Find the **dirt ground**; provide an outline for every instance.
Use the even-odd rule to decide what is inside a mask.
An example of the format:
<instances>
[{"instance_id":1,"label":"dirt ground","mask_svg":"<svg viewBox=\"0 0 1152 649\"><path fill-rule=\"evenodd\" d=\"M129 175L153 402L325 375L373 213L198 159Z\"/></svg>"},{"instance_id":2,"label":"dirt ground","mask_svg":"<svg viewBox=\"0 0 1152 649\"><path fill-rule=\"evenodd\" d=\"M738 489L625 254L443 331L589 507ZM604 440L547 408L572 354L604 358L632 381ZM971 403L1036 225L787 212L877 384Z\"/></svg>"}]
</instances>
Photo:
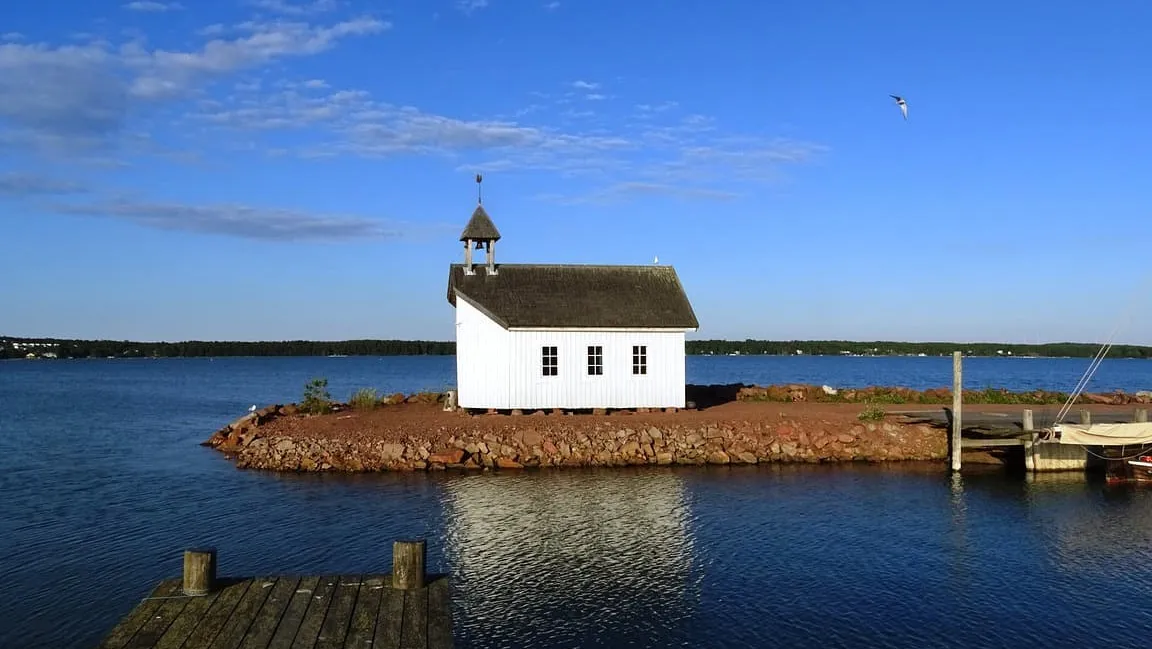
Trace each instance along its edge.
<instances>
[{"instance_id":1,"label":"dirt ground","mask_svg":"<svg viewBox=\"0 0 1152 649\"><path fill-rule=\"evenodd\" d=\"M619 426L694 426L732 422L784 422L789 420L829 427L840 426L847 428L859 423L857 416L866 407L862 404L805 402L799 403L753 402L734 401L699 410L638 413L630 411L613 411L606 414L555 415L538 412L520 415L494 414L469 415L462 411L444 412L440 404L408 403L380 407L374 410L346 410L320 416L291 415L279 417L260 426L261 436L272 436L352 439L366 437L377 439L401 439L418 433L477 434L527 428ZM1008 413L1007 421L1014 421L1025 408L1032 408L1037 426L1052 422L1060 406L972 405L962 410L965 420L975 420L982 413ZM881 405L889 414L887 420L897 424L905 418L900 415L943 415L945 406L907 404ZM1087 405L1092 413L1130 413L1132 406ZM1066 419L1074 421L1081 406L1075 406Z\"/></svg>"}]
</instances>

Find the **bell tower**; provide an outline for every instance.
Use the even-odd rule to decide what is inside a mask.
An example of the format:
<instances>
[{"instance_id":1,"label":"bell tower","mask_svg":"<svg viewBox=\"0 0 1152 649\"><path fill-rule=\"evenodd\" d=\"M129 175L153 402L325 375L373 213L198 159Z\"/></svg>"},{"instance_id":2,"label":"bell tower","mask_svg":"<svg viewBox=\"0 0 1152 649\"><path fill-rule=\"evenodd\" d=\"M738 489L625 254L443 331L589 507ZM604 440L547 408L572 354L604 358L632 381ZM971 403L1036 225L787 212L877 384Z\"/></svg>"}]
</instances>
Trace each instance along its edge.
<instances>
[{"instance_id":1,"label":"bell tower","mask_svg":"<svg viewBox=\"0 0 1152 649\"><path fill-rule=\"evenodd\" d=\"M476 181L478 188L478 204L459 239L464 243L464 272L467 276L476 274L473 261L473 250L485 250L485 271L487 275L497 275L494 253L494 244L501 236L490 218L482 206L481 184L483 179L481 174L476 174Z\"/></svg>"}]
</instances>

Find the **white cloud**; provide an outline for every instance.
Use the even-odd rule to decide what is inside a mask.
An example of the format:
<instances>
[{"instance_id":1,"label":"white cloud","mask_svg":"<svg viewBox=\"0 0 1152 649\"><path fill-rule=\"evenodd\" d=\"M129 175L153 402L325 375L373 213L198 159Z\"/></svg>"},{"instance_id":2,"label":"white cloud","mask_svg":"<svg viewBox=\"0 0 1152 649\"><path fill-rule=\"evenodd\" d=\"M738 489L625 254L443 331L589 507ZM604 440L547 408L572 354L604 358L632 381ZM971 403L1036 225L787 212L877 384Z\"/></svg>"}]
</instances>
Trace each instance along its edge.
<instances>
[{"instance_id":1,"label":"white cloud","mask_svg":"<svg viewBox=\"0 0 1152 649\"><path fill-rule=\"evenodd\" d=\"M391 24L364 16L328 25L312 25L298 22L246 23L234 27L243 33L231 38L213 38L199 47L186 50L149 49L139 38L119 46L98 40L76 45L0 42L0 146L46 152L88 151L111 148L122 138L129 115L146 115L156 102L190 95L206 82L225 75L285 58L310 56L327 51L346 38L381 33Z\"/></svg>"},{"instance_id":2,"label":"white cloud","mask_svg":"<svg viewBox=\"0 0 1152 649\"><path fill-rule=\"evenodd\" d=\"M129 101L123 80L115 74L113 55L99 45L49 47L42 45L9 44L0 44L0 137L9 144L22 142L35 146L70 145L76 148L86 148L98 144L107 134L120 129L127 113Z\"/></svg>"},{"instance_id":3,"label":"white cloud","mask_svg":"<svg viewBox=\"0 0 1152 649\"><path fill-rule=\"evenodd\" d=\"M562 4L558 1L547 2L544 6L545 9L552 11L558 9Z\"/></svg>"},{"instance_id":4,"label":"white cloud","mask_svg":"<svg viewBox=\"0 0 1152 649\"><path fill-rule=\"evenodd\" d=\"M600 88L601 84L596 82L592 82L581 80L577 80L570 83L569 85L576 89L587 90L595 90Z\"/></svg>"},{"instance_id":5,"label":"white cloud","mask_svg":"<svg viewBox=\"0 0 1152 649\"><path fill-rule=\"evenodd\" d=\"M75 182L26 173L10 172L0 174L0 196L5 196L19 198L44 194L64 194L81 193L86 191L85 187Z\"/></svg>"},{"instance_id":6,"label":"white cloud","mask_svg":"<svg viewBox=\"0 0 1152 649\"><path fill-rule=\"evenodd\" d=\"M237 204L197 205L145 201L126 198L116 198L96 202L76 204L56 203L47 209L58 214L118 219L155 229L230 236L269 241L342 241L403 237L405 229L392 227L380 220L354 216L319 214L304 211Z\"/></svg>"},{"instance_id":7,"label":"white cloud","mask_svg":"<svg viewBox=\"0 0 1152 649\"><path fill-rule=\"evenodd\" d=\"M249 0L249 4L257 8L276 13L295 16L312 15L333 11L338 8L339 3L335 0L315 0L308 2L296 2L288 0Z\"/></svg>"},{"instance_id":8,"label":"white cloud","mask_svg":"<svg viewBox=\"0 0 1152 649\"><path fill-rule=\"evenodd\" d=\"M16 32L8 32L0 35L0 41L5 41L12 42L21 41L25 38L23 34Z\"/></svg>"},{"instance_id":9,"label":"white cloud","mask_svg":"<svg viewBox=\"0 0 1152 649\"><path fill-rule=\"evenodd\" d=\"M122 5L125 9L142 12L163 12L184 10L185 8L180 2L162 2L138 0Z\"/></svg>"},{"instance_id":10,"label":"white cloud","mask_svg":"<svg viewBox=\"0 0 1152 649\"><path fill-rule=\"evenodd\" d=\"M581 119L585 129L568 129L522 122L522 117L498 119L473 119L428 113L419 109L376 101L369 92L353 90L301 94L292 89L270 94L254 94L204 106L193 118L199 123L258 138L281 131L308 132L310 145L287 150L280 141L267 144L281 155L291 154L302 157L364 157L437 156L455 163L457 170L488 172L519 170L557 173L565 177L586 176L611 182L600 194L579 199L606 201L642 196L645 192L714 199L731 198L733 183L778 181L783 166L807 163L826 149L817 145L752 135L723 134L711 118L697 114L642 120L634 128L609 128L592 111L565 111L562 116ZM673 105L666 102L654 116L672 110ZM538 108L519 112L536 115Z\"/></svg>"},{"instance_id":11,"label":"white cloud","mask_svg":"<svg viewBox=\"0 0 1152 649\"><path fill-rule=\"evenodd\" d=\"M328 50L345 37L375 34L388 30L392 24L372 18L364 17L334 24L328 27L318 27L303 23L258 23L246 25L249 35L229 40L215 39L206 43L202 49L193 52L156 50L149 51L135 44L122 48L125 64L139 72L131 87L131 94L146 98L162 98L181 94L206 77L223 74L266 63L277 58L314 55Z\"/></svg>"},{"instance_id":12,"label":"white cloud","mask_svg":"<svg viewBox=\"0 0 1152 649\"><path fill-rule=\"evenodd\" d=\"M469 15L477 11L488 7L489 3L488 0L456 0L456 8L460 11Z\"/></svg>"},{"instance_id":13,"label":"white cloud","mask_svg":"<svg viewBox=\"0 0 1152 649\"><path fill-rule=\"evenodd\" d=\"M625 202L643 196L666 196L680 199L721 200L729 200L739 197L736 193L728 191L655 182L630 181L613 184L586 194L569 195L557 194L542 194L534 198L570 205L579 204L608 204Z\"/></svg>"}]
</instances>

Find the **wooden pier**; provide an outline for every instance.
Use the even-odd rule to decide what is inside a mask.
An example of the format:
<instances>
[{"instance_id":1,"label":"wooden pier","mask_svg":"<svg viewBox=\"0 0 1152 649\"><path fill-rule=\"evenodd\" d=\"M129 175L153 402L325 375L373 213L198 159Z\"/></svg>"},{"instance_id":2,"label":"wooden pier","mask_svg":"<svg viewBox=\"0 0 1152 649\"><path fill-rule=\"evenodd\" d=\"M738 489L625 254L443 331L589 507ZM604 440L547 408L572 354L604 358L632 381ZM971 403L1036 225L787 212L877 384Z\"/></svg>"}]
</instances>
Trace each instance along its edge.
<instances>
[{"instance_id":1,"label":"wooden pier","mask_svg":"<svg viewBox=\"0 0 1152 649\"><path fill-rule=\"evenodd\" d=\"M1035 410L1027 407L1001 405L995 406L978 406L973 410L966 409L962 401L962 356L960 352L953 352L953 403L951 409L888 410L890 414L901 415L906 423L925 423L949 430L949 457L952 471L961 471L964 450L987 451L1009 447L1023 447L1024 468L1029 471L1055 471L1084 470L1088 465L1087 451L1082 446L1053 443L1049 425L1054 423L1061 408L1056 405ZM1077 411L1078 423L1082 425L1137 422L1148 422L1148 409L1114 405L1094 404L1080 406ZM1105 460L1114 453L1104 446L1098 455Z\"/></svg>"},{"instance_id":2,"label":"wooden pier","mask_svg":"<svg viewBox=\"0 0 1152 649\"><path fill-rule=\"evenodd\" d=\"M195 549L184 552L184 577L161 581L144 600L112 629L99 646L103 649L295 649L300 648L447 649L454 646L448 577L425 574L425 541L395 541L392 573L312 576L264 576L217 579L215 549Z\"/></svg>"}]
</instances>

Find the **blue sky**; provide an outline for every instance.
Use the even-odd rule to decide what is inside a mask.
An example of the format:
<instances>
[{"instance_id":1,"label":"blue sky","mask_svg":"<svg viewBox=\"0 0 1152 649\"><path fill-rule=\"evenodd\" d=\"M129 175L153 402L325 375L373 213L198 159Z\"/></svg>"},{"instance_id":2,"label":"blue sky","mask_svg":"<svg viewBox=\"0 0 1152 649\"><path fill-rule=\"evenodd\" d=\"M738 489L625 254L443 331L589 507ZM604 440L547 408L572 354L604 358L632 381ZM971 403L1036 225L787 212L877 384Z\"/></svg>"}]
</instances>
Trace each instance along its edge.
<instances>
[{"instance_id":1,"label":"blue sky","mask_svg":"<svg viewBox=\"0 0 1152 649\"><path fill-rule=\"evenodd\" d=\"M502 262L674 264L701 319L699 338L974 340L1026 342L1103 339L1128 315L1120 341L1152 344L1147 260L1152 87L1147 81L1152 4L1145 2L838 2L539 0L252 0L156 1L44 0L0 9L0 334L148 340L410 338L451 339L453 313L444 296L448 264L462 259L458 235L475 205L475 172L484 172L485 205L503 235L496 256ZM888 94L907 97L906 122Z\"/></svg>"}]
</instances>

